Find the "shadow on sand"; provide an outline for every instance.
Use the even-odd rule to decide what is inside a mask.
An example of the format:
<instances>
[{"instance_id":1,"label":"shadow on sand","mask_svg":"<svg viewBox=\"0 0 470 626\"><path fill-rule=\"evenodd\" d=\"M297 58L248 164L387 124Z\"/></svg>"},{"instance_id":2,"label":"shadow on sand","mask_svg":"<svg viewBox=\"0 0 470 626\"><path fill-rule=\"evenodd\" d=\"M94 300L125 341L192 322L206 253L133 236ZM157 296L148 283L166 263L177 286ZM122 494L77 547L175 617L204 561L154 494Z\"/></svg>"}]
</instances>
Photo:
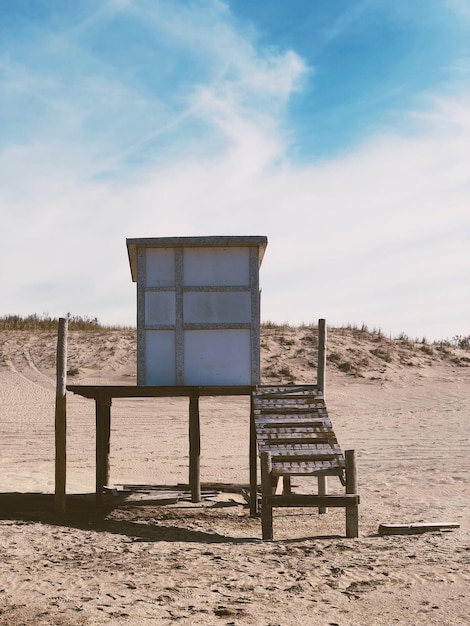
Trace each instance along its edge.
<instances>
[{"instance_id":1,"label":"shadow on sand","mask_svg":"<svg viewBox=\"0 0 470 626\"><path fill-rule=\"evenodd\" d=\"M170 515L164 516L158 513L168 507L134 503L124 506L122 501L115 502L113 498L104 498L104 505L98 506L94 503L95 494L76 494L67 496L67 513L57 515L54 510L54 494L11 492L9 493L0 493L0 519L40 523L100 532L105 532L128 536L135 541L152 542L240 543L252 543L260 540L255 538L240 538L223 535L215 532L207 532L182 527L191 512L191 520L197 519L199 513L207 518L207 508L203 509L172 508ZM217 515L221 513L220 509L226 506L236 506L229 503L222 507L220 503L215 503L210 509L218 509ZM112 514L117 511L123 512L119 519L113 519ZM164 525L162 521L173 521L175 525ZM137 511L137 516L131 513ZM177 518L181 518L180 525ZM170 516L170 520L164 518Z\"/></svg>"},{"instance_id":2,"label":"shadow on sand","mask_svg":"<svg viewBox=\"0 0 470 626\"><path fill-rule=\"evenodd\" d=\"M95 532L103 532L126 536L131 540L137 542L180 542L210 544L222 543L237 544L263 543L261 539L261 530L259 520L240 516L226 515L223 509L238 506L241 510L242 506L235 502L213 503L209 506L201 507L197 505L190 507L169 506L134 502L126 504L121 500L109 496L104 498L104 504L98 507L95 502L95 494L75 494L67 496L67 513L57 515L54 510L54 494L9 492L0 494L0 520L9 520L26 523L40 523ZM246 521L252 522L251 537L233 536L186 527L196 522L210 526L220 523L225 524L237 534L242 521L246 527ZM277 540L277 543L285 544L324 539L341 539L341 535L316 535L297 538Z\"/></svg>"}]
</instances>

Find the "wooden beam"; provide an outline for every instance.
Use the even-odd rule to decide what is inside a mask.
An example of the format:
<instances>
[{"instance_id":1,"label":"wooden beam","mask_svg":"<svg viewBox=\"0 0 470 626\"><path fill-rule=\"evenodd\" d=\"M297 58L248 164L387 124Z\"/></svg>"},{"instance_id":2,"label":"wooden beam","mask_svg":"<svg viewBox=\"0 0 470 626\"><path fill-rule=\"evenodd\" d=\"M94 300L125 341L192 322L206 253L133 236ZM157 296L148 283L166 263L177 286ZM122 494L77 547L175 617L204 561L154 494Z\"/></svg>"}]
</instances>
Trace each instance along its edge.
<instances>
[{"instance_id":1,"label":"wooden beam","mask_svg":"<svg viewBox=\"0 0 470 626\"><path fill-rule=\"evenodd\" d=\"M66 387L67 365L67 350L68 320L65 318L59 318L57 345L56 368L56 391L55 414L55 499L54 504L56 514L64 514L66 510L66 432L67 428L66 419Z\"/></svg>"},{"instance_id":2,"label":"wooden beam","mask_svg":"<svg viewBox=\"0 0 470 626\"><path fill-rule=\"evenodd\" d=\"M189 407L189 482L192 502L197 503L201 502L200 462L200 426L199 403L199 396L196 392L190 396Z\"/></svg>"},{"instance_id":3,"label":"wooden beam","mask_svg":"<svg viewBox=\"0 0 470 626\"><path fill-rule=\"evenodd\" d=\"M346 465L345 469L346 477L346 494L357 494L358 487L357 480L356 458L354 450L345 450L345 461ZM359 536L359 518L358 501L357 503L346 508L346 536L351 538Z\"/></svg>"},{"instance_id":4,"label":"wooden beam","mask_svg":"<svg viewBox=\"0 0 470 626\"><path fill-rule=\"evenodd\" d=\"M109 483L109 464L110 442L110 416L112 400L108 397L100 395L96 397L95 401L96 413L96 503L101 505L103 498L103 487Z\"/></svg>"},{"instance_id":5,"label":"wooden beam","mask_svg":"<svg viewBox=\"0 0 470 626\"><path fill-rule=\"evenodd\" d=\"M247 396L257 390L255 386L240 385L226 386L191 386L183 385L165 386L99 385L67 385L67 389L72 392L83 397L94 399L103 393L112 398L153 397L190 397L194 394L201 396Z\"/></svg>"},{"instance_id":6,"label":"wooden beam","mask_svg":"<svg viewBox=\"0 0 470 626\"><path fill-rule=\"evenodd\" d=\"M460 528L460 524L447 522L443 523L434 522L432 523L421 523L399 524L381 524L379 527L379 535L399 535L420 534L426 532L433 532L444 530L450 530Z\"/></svg>"},{"instance_id":7,"label":"wooden beam","mask_svg":"<svg viewBox=\"0 0 470 626\"><path fill-rule=\"evenodd\" d=\"M326 360L327 332L326 319L318 319L318 353L317 376L317 387L324 397L326 393L325 383L326 385Z\"/></svg>"},{"instance_id":8,"label":"wooden beam","mask_svg":"<svg viewBox=\"0 0 470 626\"><path fill-rule=\"evenodd\" d=\"M356 494L334 495L327 495L323 496L304 494L276 495L272 495L264 496L268 503L273 507L283 507L288 508L309 507L316 508L323 507L341 508L350 507L359 503L359 496Z\"/></svg>"},{"instance_id":9,"label":"wooden beam","mask_svg":"<svg viewBox=\"0 0 470 626\"><path fill-rule=\"evenodd\" d=\"M327 476L323 475L319 475L318 478L318 494L321 495L327 495L328 491ZM327 508L325 507L319 507L319 511L318 509L319 514L326 514L327 512Z\"/></svg>"},{"instance_id":10,"label":"wooden beam","mask_svg":"<svg viewBox=\"0 0 470 626\"><path fill-rule=\"evenodd\" d=\"M269 452L261 452L261 481L262 491L261 514L262 536L263 540L269 540L273 539L273 521L272 506L270 502L273 487L271 473L271 456ZM279 495L281 496L273 496L276 498L282 498L286 496Z\"/></svg>"},{"instance_id":11,"label":"wooden beam","mask_svg":"<svg viewBox=\"0 0 470 626\"><path fill-rule=\"evenodd\" d=\"M254 405L253 396L251 393L250 398L250 411L249 456L250 495L250 517L254 517L258 516L257 474L257 453L256 428L254 418Z\"/></svg>"}]
</instances>

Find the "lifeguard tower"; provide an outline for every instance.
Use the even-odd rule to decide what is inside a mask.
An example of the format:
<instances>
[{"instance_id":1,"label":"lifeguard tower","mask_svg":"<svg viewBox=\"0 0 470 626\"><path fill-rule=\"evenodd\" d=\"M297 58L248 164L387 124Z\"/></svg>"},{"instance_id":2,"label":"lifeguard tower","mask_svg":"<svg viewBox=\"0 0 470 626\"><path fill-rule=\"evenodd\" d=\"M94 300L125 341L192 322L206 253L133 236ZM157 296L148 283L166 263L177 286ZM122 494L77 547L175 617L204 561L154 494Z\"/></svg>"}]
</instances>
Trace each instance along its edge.
<instances>
[{"instance_id":1,"label":"lifeguard tower","mask_svg":"<svg viewBox=\"0 0 470 626\"><path fill-rule=\"evenodd\" d=\"M250 514L257 515L261 503L262 535L265 540L273 537L273 507L314 507L325 513L327 507L344 507L346 511L346 536L358 537L358 497L354 450L343 453L338 444L324 401L324 376L326 360L326 320L319 324L319 351L317 383L308 385L260 385L260 305L259 270L267 244L267 238L262 236L212 236L208 237L174 237L126 239L132 279L137 285L137 386L69 385L67 389L82 396L94 399L96 404L96 501L102 503L104 486L108 484L112 399L128 397L189 397L189 485L192 502L201 502L199 398L205 396L250 396L249 489ZM292 476L309 476L318 478L318 494L293 494L291 486ZM347 491L341 495L328 495L326 476L338 476ZM261 467L261 494L258 498L258 453Z\"/></svg>"}]
</instances>

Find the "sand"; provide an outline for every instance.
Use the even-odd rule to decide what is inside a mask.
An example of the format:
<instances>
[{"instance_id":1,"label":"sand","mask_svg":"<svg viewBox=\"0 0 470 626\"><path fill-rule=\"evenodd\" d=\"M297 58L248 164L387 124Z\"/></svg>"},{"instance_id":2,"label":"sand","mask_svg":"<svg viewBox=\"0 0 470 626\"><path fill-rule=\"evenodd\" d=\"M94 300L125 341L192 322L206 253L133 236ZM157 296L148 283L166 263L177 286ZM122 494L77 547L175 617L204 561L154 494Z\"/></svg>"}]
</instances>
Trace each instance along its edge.
<instances>
[{"instance_id":1,"label":"sand","mask_svg":"<svg viewBox=\"0 0 470 626\"><path fill-rule=\"evenodd\" d=\"M470 362L468 351L386 338L354 329L330 332L326 398L340 446L357 450L360 496L360 538L344 538L344 510L331 508L325 516L311 510L274 510L274 542L262 542L259 519L251 519L243 497L237 493L216 493L199 505L183 500L175 504L138 503L109 507L105 515L95 514L84 495L94 492L94 403L68 393L68 515L62 519L53 515L54 465L55 335L47 332L6 331L0 332L0 476L0 625L144 624L297 626L301 624L348 625L429 624L462 625L470 623L470 493L469 482ZM111 445L111 484L174 485L187 482L187 399L149 400L114 400ZM248 483L248 398L210 398L201 400L202 455L201 474L203 482ZM135 334L131 332L73 332L69 336L69 383L132 384L135 380ZM315 330L311 328L264 328L262 343L263 382L315 382ZM407 536L378 536L379 523L458 522L460 529ZM340 482L330 478L330 489L341 491ZM307 489L306 481L294 480L300 489Z\"/></svg>"}]
</instances>

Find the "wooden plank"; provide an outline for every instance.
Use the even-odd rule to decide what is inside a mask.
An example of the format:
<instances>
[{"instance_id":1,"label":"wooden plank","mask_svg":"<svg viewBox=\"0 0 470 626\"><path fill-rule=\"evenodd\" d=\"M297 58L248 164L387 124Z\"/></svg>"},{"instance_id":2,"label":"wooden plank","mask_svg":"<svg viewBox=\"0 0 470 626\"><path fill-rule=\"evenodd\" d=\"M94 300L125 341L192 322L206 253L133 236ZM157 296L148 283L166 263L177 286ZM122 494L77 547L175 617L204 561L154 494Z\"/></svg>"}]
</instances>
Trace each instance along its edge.
<instances>
[{"instance_id":1,"label":"wooden plank","mask_svg":"<svg viewBox=\"0 0 470 626\"><path fill-rule=\"evenodd\" d=\"M255 416L255 422L257 427L261 427L264 425L271 425L278 428L282 427L301 426L308 428L324 428L332 430L332 425L328 416L314 416L302 413L297 415L273 415L269 414L261 416Z\"/></svg>"},{"instance_id":2,"label":"wooden plank","mask_svg":"<svg viewBox=\"0 0 470 626\"><path fill-rule=\"evenodd\" d=\"M319 393L317 385L272 385L274 386L266 385L261 385L256 388L254 396L256 398L261 397L264 395L271 395L282 394L283 397L287 395L307 395L311 394L315 395Z\"/></svg>"},{"instance_id":3,"label":"wooden plank","mask_svg":"<svg viewBox=\"0 0 470 626\"><path fill-rule=\"evenodd\" d=\"M327 349L327 328L325 319L318 319L318 351L317 374L317 384L319 391L325 394L326 382L326 371Z\"/></svg>"},{"instance_id":4,"label":"wooden plank","mask_svg":"<svg viewBox=\"0 0 470 626\"><path fill-rule=\"evenodd\" d=\"M263 445L260 441L260 448L269 448L273 456L288 455L298 456L300 454L310 454L314 455L325 454L343 455L339 446L331 446L327 444L321 444L317 445L309 443L303 444L299 443L290 445L281 443L279 444L270 443Z\"/></svg>"},{"instance_id":5,"label":"wooden plank","mask_svg":"<svg viewBox=\"0 0 470 626\"><path fill-rule=\"evenodd\" d=\"M340 449L338 443L334 437L324 432L312 432L286 433L269 430L270 431L258 432L258 442L265 445L293 447L302 446L311 446L318 447L325 446L330 448L332 447Z\"/></svg>"},{"instance_id":6,"label":"wooden plank","mask_svg":"<svg viewBox=\"0 0 470 626\"><path fill-rule=\"evenodd\" d=\"M317 406L326 406L323 397L310 395L311 396L292 396L288 398L285 398L280 395L276 396L267 396L260 398L254 400L255 407L257 409L269 406L280 406L278 407L300 405L316 407Z\"/></svg>"},{"instance_id":7,"label":"wooden plank","mask_svg":"<svg viewBox=\"0 0 470 626\"><path fill-rule=\"evenodd\" d=\"M304 420L309 423L316 422L323 423L321 422L331 423L330 419L327 412L315 412L307 410L297 411L284 411L274 412L270 410L263 411L263 412L255 410L254 415L256 422L261 422L268 420L277 421Z\"/></svg>"},{"instance_id":8,"label":"wooden plank","mask_svg":"<svg viewBox=\"0 0 470 626\"><path fill-rule=\"evenodd\" d=\"M97 504L101 504L103 495L103 486L109 483L109 464L110 442L110 415L112 400L108 397L98 397L95 400L96 443L96 478L95 485L96 500Z\"/></svg>"},{"instance_id":9,"label":"wooden plank","mask_svg":"<svg viewBox=\"0 0 470 626\"><path fill-rule=\"evenodd\" d=\"M305 462L291 463L273 463L272 470L272 474L277 475L306 476L314 476L322 474L326 475L339 476L343 473L344 467L344 463L342 463L338 460L327 463L323 462L309 463Z\"/></svg>"},{"instance_id":10,"label":"wooden plank","mask_svg":"<svg viewBox=\"0 0 470 626\"><path fill-rule=\"evenodd\" d=\"M345 469L346 477L346 494L357 494L358 487L357 480L356 458L354 450L345 450L345 461L346 465ZM359 516L358 505L346 508L346 536L352 538L359 537Z\"/></svg>"},{"instance_id":11,"label":"wooden plank","mask_svg":"<svg viewBox=\"0 0 470 626\"><path fill-rule=\"evenodd\" d=\"M250 429L249 452L249 476L250 482L249 495L250 517L256 517L258 514L257 480L257 435L256 426L254 418L254 405L253 396L250 397Z\"/></svg>"},{"instance_id":12,"label":"wooden plank","mask_svg":"<svg viewBox=\"0 0 470 626\"><path fill-rule=\"evenodd\" d=\"M290 423L280 422L278 425L268 422L265 424L257 424L256 432L259 438L264 433L278 433L282 435L286 435L295 434L307 436L309 435L313 436L326 437L330 440L336 440L336 436L333 430L327 426L318 424L314 426L310 425L306 425L302 422L294 422Z\"/></svg>"},{"instance_id":13,"label":"wooden plank","mask_svg":"<svg viewBox=\"0 0 470 626\"><path fill-rule=\"evenodd\" d=\"M289 471L308 470L328 469L332 467L339 467L343 469L345 468L345 463L343 459L338 457L334 457L328 460L313 459L307 460L301 460L294 457L290 460L281 461L273 460L273 473L289 473Z\"/></svg>"},{"instance_id":14,"label":"wooden plank","mask_svg":"<svg viewBox=\"0 0 470 626\"><path fill-rule=\"evenodd\" d=\"M65 318L59 318L57 345L56 368L56 391L55 414L55 496L54 505L56 514L64 514L66 510L66 432L67 428L66 417L66 386L67 364L67 348L68 320Z\"/></svg>"},{"instance_id":15,"label":"wooden plank","mask_svg":"<svg viewBox=\"0 0 470 626\"><path fill-rule=\"evenodd\" d=\"M399 535L420 534L426 532L435 532L443 530L450 530L460 528L460 524L446 522L442 523L436 522L431 523L421 523L399 524L379 524L379 535Z\"/></svg>"},{"instance_id":16,"label":"wooden plank","mask_svg":"<svg viewBox=\"0 0 470 626\"><path fill-rule=\"evenodd\" d=\"M279 463L297 461L304 461L308 462L310 461L314 462L319 461L329 461L337 458L335 454L329 454L321 452L315 454L312 450L307 453L303 453L303 451L295 452L284 451L281 453L271 449L272 458L274 463Z\"/></svg>"},{"instance_id":17,"label":"wooden plank","mask_svg":"<svg viewBox=\"0 0 470 626\"><path fill-rule=\"evenodd\" d=\"M293 436L297 436L325 438L329 441L336 441L336 437L333 430L325 426L309 427L298 423L288 424L282 423L278 426L271 423L258 425L257 432L258 437L267 436L273 434L278 434L286 437Z\"/></svg>"},{"instance_id":18,"label":"wooden plank","mask_svg":"<svg viewBox=\"0 0 470 626\"><path fill-rule=\"evenodd\" d=\"M324 496L316 495L290 494L288 495L272 495L266 496L267 502L273 507L350 507L359 503L359 497L357 494L341 495L328 495Z\"/></svg>"},{"instance_id":19,"label":"wooden plank","mask_svg":"<svg viewBox=\"0 0 470 626\"><path fill-rule=\"evenodd\" d=\"M271 457L269 452L263 452L261 455L261 476L262 496L261 513L262 535L263 540L272 539L273 537L273 526L272 507L268 505L267 497L272 493L271 470Z\"/></svg>"},{"instance_id":20,"label":"wooden plank","mask_svg":"<svg viewBox=\"0 0 470 626\"><path fill-rule=\"evenodd\" d=\"M260 428L257 431L258 438L280 438L278 439L287 438L314 438L319 440L323 439L326 441L336 441L334 434L325 429L293 428L286 427L278 428L269 426Z\"/></svg>"},{"instance_id":21,"label":"wooden plank","mask_svg":"<svg viewBox=\"0 0 470 626\"><path fill-rule=\"evenodd\" d=\"M293 400L298 402L302 402L307 401L324 403L324 399L322 394L318 393L304 393L287 395L283 393L274 393L272 394L268 394L261 396L254 396L254 402L256 406L262 406L265 402L274 401L284 401Z\"/></svg>"},{"instance_id":22,"label":"wooden plank","mask_svg":"<svg viewBox=\"0 0 470 626\"><path fill-rule=\"evenodd\" d=\"M304 402L281 403L280 401L276 402L267 402L262 405L255 405L255 414L262 414L268 412L274 414L278 413L281 414L285 413L290 414L306 412L322 412L326 413L327 411L324 403Z\"/></svg>"},{"instance_id":23,"label":"wooden plank","mask_svg":"<svg viewBox=\"0 0 470 626\"><path fill-rule=\"evenodd\" d=\"M328 487L327 476L323 475L319 475L321 476L318 476L318 495L327 495L328 493ZM326 514L328 509L326 507L322 506L320 507L319 508L319 514Z\"/></svg>"},{"instance_id":24,"label":"wooden plank","mask_svg":"<svg viewBox=\"0 0 470 626\"><path fill-rule=\"evenodd\" d=\"M148 397L190 397L195 394L199 396L229 396L250 395L257 390L255 386L240 385L226 386L199 386L177 385L172 386L128 385L67 385L67 390L83 397L94 399L98 396L106 395L111 398Z\"/></svg>"},{"instance_id":25,"label":"wooden plank","mask_svg":"<svg viewBox=\"0 0 470 626\"><path fill-rule=\"evenodd\" d=\"M289 436L277 433L266 434L260 433L258 436L258 440L265 445L305 445L326 446L330 447L330 445L327 437L321 436L316 437L308 436L308 437L303 433L298 433L297 437L291 435Z\"/></svg>"},{"instance_id":26,"label":"wooden plank","mask_svg":"<svg viewBox=\"0 0 470 626\"><path fill-rule=\"evenodd\" d=\"M300 394L296 395L278 394L267 394L263 396L254 396L254 401L256 406L262 406L271 404L280 406L292 404L325 404L323 396L320 394Z\"/></svg>"},{"instance_id":27,"label":"wooden plank","mask_svg":"<svg viewBox=\"0 0 470 626\"><path fill-rule=\"evenodd\" d=\"M314 412L306 410L292 411L275 411L267 410L263 412L255 412L254 416L257 423L263 423L267 421L272 421L274 424L277 423L296 421L304 421L308 424L323 424L328 425L331 429L331 421L327 412Z\"/></svg>"},{"instance_id":28,"label":"wooden plank","mask_svg":"<svg viewBox=\"0 0 470 626\"><path fill-rule=\"evenodd\" d=\"M189 482L192 498L192 502L196 503L201 502L200 462L200 453L201 449L200 436L199 398L196 393L190 396L189 411Z\"/></svg>"}]
</instances>

